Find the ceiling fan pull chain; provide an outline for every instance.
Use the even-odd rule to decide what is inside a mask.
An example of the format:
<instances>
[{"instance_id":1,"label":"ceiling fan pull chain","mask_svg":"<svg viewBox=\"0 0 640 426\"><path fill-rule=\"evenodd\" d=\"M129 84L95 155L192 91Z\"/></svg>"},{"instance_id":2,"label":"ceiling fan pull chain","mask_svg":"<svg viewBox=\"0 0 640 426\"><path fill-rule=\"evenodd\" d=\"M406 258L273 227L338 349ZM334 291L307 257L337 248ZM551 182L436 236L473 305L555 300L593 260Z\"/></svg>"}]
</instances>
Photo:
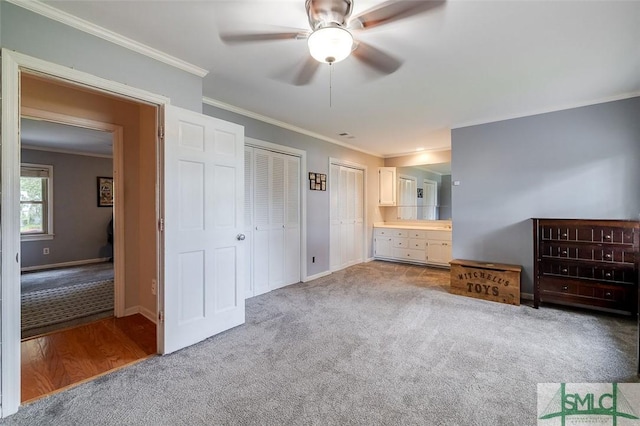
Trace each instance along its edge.
<instances>
[{"instance_id":1,"label":"ceiling fan pull chain","mask_svg":"<svg viewBox=\"0 0 640 426\"><path fill-rule=\"evenodd\" d=\"M329 77L329 91L330 109L332 106L332 80L333 68L332 63L329 63L329 70L330 68Z\"/></svg>"}]
</instances>

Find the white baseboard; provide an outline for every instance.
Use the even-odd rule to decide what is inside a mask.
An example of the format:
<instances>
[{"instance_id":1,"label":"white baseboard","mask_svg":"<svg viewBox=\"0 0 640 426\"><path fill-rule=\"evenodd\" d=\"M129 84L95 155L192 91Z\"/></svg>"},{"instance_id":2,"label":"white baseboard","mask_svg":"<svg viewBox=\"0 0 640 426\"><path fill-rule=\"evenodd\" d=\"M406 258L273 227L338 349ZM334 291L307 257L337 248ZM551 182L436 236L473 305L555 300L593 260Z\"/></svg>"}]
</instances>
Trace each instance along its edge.
<instances>
[{"instance_id":1,"label":"white baseboard","mask_svg":"<svg viewBox=\"0 0 640 426\"><path fill-rule=\"evenodd\" d=\"M155 324L157 324L157 315L152 311L145 307L140 306L139 309L139 313L148 319Z\"/></svg>"},{"instance_id":2,"label":"white baseboard","mask_svg":"<svg viewBox=\"0 0 640 426\"><path fill-rule=\"evenodd\" d=\"M310 276L305 277L302 282L306 282L314 280L331 274L331 271L326 271Z\"/></svg>"},{"instance_id":3,"label":"white baseboard","mask_svg":"<svg viewBox=\"0 0 640 426\"><path fill-rule=\"evenodd\" d=\"M157 322L156 315L150 310L144 307L140 306L133 306L133 307L126 308L124 312L124 316L128 316L136 314L140 314L151 321L155 324L157 324Z\"/></svg>"},{"instance_id":4,"label":"white baseboard","mask_svg":"<svg viewBox=\"0 0 640 426\"><path fill-rule=\"evenodd\" d=\"M367 263L375 260L375 258L373 257L369 257L371 258L367 258L364 263Z\"/></svg>"},{"instance_id":5,"label":"white baseboard","mask_svg":"<svg viewBox=\"0 0 640 426\"><path fill-rule=\"evenodd\" d=\"M67 262L58 263L54 264L40 265L25 267L21 267L21 272L27 272L40 270L61 268L68 267L85 265L90 264L101 263L109 261L109 256L104 258L100 258L80 260Z\"/></svg>"}]
</instances>

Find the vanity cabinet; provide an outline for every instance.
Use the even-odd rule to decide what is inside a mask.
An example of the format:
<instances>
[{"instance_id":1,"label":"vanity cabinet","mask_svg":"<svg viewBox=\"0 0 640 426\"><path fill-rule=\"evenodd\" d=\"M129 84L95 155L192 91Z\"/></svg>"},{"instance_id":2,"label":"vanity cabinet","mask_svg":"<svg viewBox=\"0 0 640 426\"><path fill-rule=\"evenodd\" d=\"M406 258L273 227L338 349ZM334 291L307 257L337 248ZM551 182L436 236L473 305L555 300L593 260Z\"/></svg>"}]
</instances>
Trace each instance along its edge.
<instances>
[{"instance_id":1,"label":"vanity cabinet","mask_svg":"<svg viewBox=\"0 0 640 426\"><path fill-rule=\"evenodd\" d=\"M379 199L379 206L396 206L396 193L397 189L396 174L396 167L380 167L378 170L379 183L378 187Z\"/></svg>"},{"instance_id":2,"label":"vanity cabinet","mask_svg":"<svg viewBox=\"0 0 640 426\"><path fill-rule=\"evenodd\" d=\"M451 230L433 230L396 227L374 227L374 258L382 260L388 260L440 266L448 266L451 259Z\"/></svg>"},{"instance_id":3,"label":"vanity cabinet","mask_svg":"<svg viewBox=\"0 0 640 426\"><path fill-rule=\"evenodd\" d=\"M637 297L640 230L640 225L637 221L609 220L540 219L533 219L534 253L534 308L543 303L569 304L597 308L603 308L635 314L637 310L638 301Z\"/></svg>"}]
</instances>

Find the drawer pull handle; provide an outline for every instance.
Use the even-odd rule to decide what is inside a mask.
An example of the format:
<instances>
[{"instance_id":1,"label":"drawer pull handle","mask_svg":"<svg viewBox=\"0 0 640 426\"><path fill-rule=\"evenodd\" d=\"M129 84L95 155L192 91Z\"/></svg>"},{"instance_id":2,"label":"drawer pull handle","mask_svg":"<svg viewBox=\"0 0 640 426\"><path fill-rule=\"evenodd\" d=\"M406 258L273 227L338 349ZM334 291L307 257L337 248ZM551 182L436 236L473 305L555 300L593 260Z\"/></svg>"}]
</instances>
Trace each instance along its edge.
<instances>
[{"instance_id":1,"label":"drawer pull handle","mask_svg":"<svg viewBox=\"0 0 640 426\"><path fill-rule=\"evenodd\" d=\"M612 293L610 292L606 292L605 295L605 297L611 297L612 295Z\"/></svg>"},{"instance_id":2,"label":"drawer pull handle","mask_svg":"<svg viewBox=\"0 0 640 426\"><path fill-rule=\"evenodd\" d=\"M569 290L568 286L564 285L563 287L562 285L562 291L567 291Z\"/></svg>"},{"instance_id":3,"label":"drawer pull handle","mask_svg":"<svg viewBox=\"0 0 640 426\"><path fill-rule=\"evenodd\" d=\"M568 273L568 269L564 268L563 270L562 268L562 273Z\"/></svg>"}]
</instances>

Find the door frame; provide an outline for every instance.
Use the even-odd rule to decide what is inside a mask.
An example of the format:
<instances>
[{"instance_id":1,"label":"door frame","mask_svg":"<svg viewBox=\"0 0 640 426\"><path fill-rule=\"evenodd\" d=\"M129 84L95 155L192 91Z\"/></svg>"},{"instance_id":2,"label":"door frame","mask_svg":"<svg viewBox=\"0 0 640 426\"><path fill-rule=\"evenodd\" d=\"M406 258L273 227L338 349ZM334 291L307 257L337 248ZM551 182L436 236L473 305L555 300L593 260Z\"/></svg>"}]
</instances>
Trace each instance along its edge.
<instances>
[{"instance_id":1,"label":"door frame","mask_svg":"<svg viewBox=\"0 0 640 426\"><path fill-rule=\"evenodd\" d=\"M253 138L245 137L245 146L267 150L300 158L300 204L301 241L300 260L300 282L306 282L307 280L307 225L307 193L304 182L307 175L307 155L306 151Z\"/></svg>"},{"instance_id":2,"label":"door frame","mask_svg":"<svg viewBox=\"0 0 640 426\"><path fill-rule=\"evenodd\" d=\"M21 107L21 117L30 118L61 124L111 133L113 140L112 166L115 186L114 197L114 240L113 247L114 269L114 316L121 317L125 315L125 278L124 273L125 251L124 238L125 230L123 225L124 211L124 169L123 146L123 130L122 126L97 121L29 107Z\"/></svg>"},{"instance_id":3,"label":"door frame","mask_svg":"<svg viewBox=\"0 0 640 426\"><path fill-rule=\"evenodd\" d=\"M20 255L19 210L16 205L19 193L20 144L15 141L19 140L20 118L20 73L24 71L63 81L113 96L157 106L159 110L171 102L169 98L123 84L98 77L91 74L42 60L17 52L2 48L1 54L2 66L2 75L1 125L2 129L1 168L2 195L0 201L0 210L2 217L0 232L2 253L1 258L2 269L0 276L1 306L0 359L2 360L0 370L1 379L0 384L0 418L16 413L20 405L20 288L14 284L20 273ZM164 293L162 274L158 270L158 312L162 309L163 299L159 296ZM161 236L157 233L158 251L163 251ZM162 170L158 170L161 185ZM158 326L158 335L163 331ZM159 145L160 156L163 147Z\"/></svg>"},{"instance_id":4,"label":"door frame","mask_svg":"<svg viewBox=\"0 0 640 426\"><path fill-rule=\"evenodd\" d=\"M438 210L436 209L439 207L438 200L438 182L431 179L428 179L424 178L423 181L424 200L426 200L426 185L433 185L435 188L434 194L435 202L434 206L434 211L436 218L434 219L427 219L429 220L438 220L439 214ZM423 208L427 207L426 206L423 200ZM420 218L422 219L426 219L427 218ZM424 212L423 215L424 217Z\"/></svg>"},{"instance_id":5,"label":"door frame","mask_svg":"<svg viewBox=\"0 0 640 426\"><path fill-rule=\"evenodd\" d=\"M331 165L336 165L361 170L363 173L363 227L362 256L363 262L367 262L369 260L367 238L369 233L368 229L367 194L368 184L367 186L368 173L367 166L365 165L347 160L338 159L333 157L329 157L328 168L328 175L330 178L331 172ZM332 251L331 242L331 226L329 223L329 267L330 273L334 272L341 269L333 270L331 268L331 249ZM329 219L331 216L331 212L329 211ZM328 183L330 189L332 185ZM331 206L329 202L329 209L331 209ZM329 199L331 198L331 194L329 194Z\"/></svg>"}]
</instances>

